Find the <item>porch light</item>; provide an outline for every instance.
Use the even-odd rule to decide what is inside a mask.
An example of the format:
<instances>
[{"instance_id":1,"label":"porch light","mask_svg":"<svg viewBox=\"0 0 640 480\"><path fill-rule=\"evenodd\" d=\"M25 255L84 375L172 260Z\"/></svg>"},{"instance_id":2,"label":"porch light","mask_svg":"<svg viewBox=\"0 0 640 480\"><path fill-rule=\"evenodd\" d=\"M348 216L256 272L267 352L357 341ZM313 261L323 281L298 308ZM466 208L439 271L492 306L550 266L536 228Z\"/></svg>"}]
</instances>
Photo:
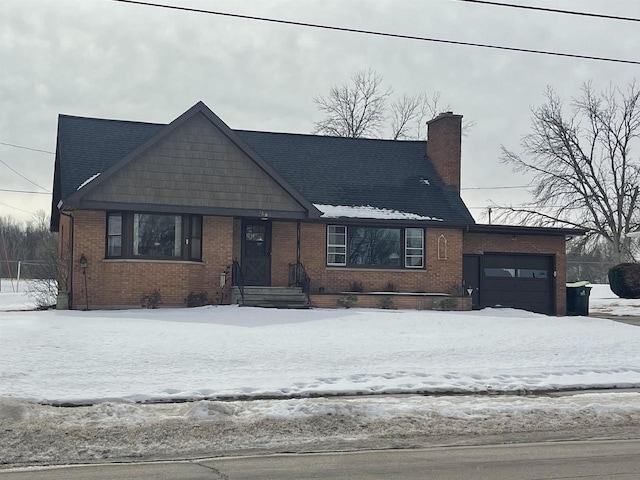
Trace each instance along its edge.
<instances>
[{"instance_id":1,"label":"porch light","mask_svg":"<svg viewBox=\"0 0 640 480\"><path fill-rule=\"evenodd\" d=\"M225 287L226 283L226 273L224 270L220 275L220 287L223 288Z\"/></svg>"},{"instance_id":2,"label":"porch light","mask_svg":"<svg viewBox=\"0 0 640 480\"><path fill-rule=\"evenodd\" d=\"M265 220L265 221L269 219L269 216L267 211L261 210L259 212L261 220Z\"/></svg>"},{"instance_id":3,"label":"porch light","mask_svg":"<svg viewBox=\"0 0 640 480\"><path fill-rule=\"evenodd\" d=\"M82 269L86 269L88 266L88 262L86 256L83 254L82 254L79 261L80 266Z\"/></svg>"}]
</instances>

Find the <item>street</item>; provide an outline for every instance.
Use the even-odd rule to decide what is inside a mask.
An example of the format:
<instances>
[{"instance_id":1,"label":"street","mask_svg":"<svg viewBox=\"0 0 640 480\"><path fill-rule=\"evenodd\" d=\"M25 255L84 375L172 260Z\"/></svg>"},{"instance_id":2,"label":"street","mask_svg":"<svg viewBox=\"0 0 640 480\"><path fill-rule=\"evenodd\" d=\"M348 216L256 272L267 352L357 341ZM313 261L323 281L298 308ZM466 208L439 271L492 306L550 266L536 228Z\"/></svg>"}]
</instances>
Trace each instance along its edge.
<instances>
[{"instance_id":1,"label":"street","mask_svg":"<svg viewBox=\"0 0 640 480\"><path fill-rule=\"evenodd\" d=\"M234 480L257 479L290 480L297 479L392 479L415 480L427 478L437 480L469 478L498 480L505 479L603 479L614 478L618 480L636 479L640 470L640 440L607 440L477 446L469 447L442 447L413 450L393 450L298 455L278 455L130 464L112 464L34 469L0 473L2 480L148 480Z\"/></svg>"}]
</instances>

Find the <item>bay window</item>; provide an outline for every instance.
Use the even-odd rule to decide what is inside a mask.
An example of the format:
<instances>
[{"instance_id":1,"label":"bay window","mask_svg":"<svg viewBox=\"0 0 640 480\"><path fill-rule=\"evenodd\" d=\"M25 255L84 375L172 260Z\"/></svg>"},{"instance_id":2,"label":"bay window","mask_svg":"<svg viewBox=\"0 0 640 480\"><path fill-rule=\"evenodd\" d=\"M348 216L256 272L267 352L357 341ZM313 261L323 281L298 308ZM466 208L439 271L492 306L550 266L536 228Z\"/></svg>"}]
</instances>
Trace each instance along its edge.
<instances>
[{"instance_id":1,"label":"bay window","mask_svg":"<svg viewBox=\"0 0 640 480\"><path fill-rule=\"evenodd\" d=\"M374 268L424 268L424 228L395 228L360 226L327 225L327 266L365 267Z\"/></svg>"},{"instance_id":2,"label":"bay window","mask_svg":"<svg viewBox=\"0 0 640 480\"><path fill-rule=\"evenodd\" d=\"M186 215L122 212L109 212L107 216L107 235L106 258L127 258L181 260L202 260L202 217L197 215Z\"/></svg>"}]
</instances>

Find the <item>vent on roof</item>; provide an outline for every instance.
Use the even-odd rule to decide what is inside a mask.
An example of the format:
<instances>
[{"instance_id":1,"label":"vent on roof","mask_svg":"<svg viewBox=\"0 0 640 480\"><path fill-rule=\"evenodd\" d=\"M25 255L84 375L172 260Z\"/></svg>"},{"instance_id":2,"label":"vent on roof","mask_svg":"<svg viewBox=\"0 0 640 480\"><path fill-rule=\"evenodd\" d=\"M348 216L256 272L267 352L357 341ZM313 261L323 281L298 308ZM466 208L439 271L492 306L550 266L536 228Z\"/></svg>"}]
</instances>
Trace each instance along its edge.
<instances>
[{"instance_id":1,"label":"vent on roof","mask_svg":"<svg viewBox=\"0 0 640 480\"><path fill-rule=\"evenodd\" d=\"M422 183L426 185L430 185L430 183L428 179L422 179L420 180L421 182Z\"/></svg>"}]
</instances>

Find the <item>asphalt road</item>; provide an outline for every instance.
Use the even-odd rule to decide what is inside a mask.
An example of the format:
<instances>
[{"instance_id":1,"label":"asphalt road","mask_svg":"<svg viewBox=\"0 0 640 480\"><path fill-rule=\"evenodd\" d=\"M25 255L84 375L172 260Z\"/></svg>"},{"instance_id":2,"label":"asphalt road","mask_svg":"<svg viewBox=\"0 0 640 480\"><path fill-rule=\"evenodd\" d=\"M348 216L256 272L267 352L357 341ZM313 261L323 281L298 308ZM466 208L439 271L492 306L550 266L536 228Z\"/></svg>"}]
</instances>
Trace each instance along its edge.
<instances>
[{"instance_id":1,"label":"asphalt road","mask_svg":"<svg viewBox=\"0 0 640 480\"><path fill-rule=\"evenodd\" d=\"M191 480L233 480L256 479L290 480L315 479L331 480L338 479L364 480L378 479L429 480L460 479L522 480L565 479L605 479L628 480L640 478L640 440L618 440L614 441L588 441L435 448L414 450L395 450L299 455L279 455L131 464L109 464L43 469L26 469L22 471L0 472L0 478L4 480Z\"/></svg>"}]
</instances>

